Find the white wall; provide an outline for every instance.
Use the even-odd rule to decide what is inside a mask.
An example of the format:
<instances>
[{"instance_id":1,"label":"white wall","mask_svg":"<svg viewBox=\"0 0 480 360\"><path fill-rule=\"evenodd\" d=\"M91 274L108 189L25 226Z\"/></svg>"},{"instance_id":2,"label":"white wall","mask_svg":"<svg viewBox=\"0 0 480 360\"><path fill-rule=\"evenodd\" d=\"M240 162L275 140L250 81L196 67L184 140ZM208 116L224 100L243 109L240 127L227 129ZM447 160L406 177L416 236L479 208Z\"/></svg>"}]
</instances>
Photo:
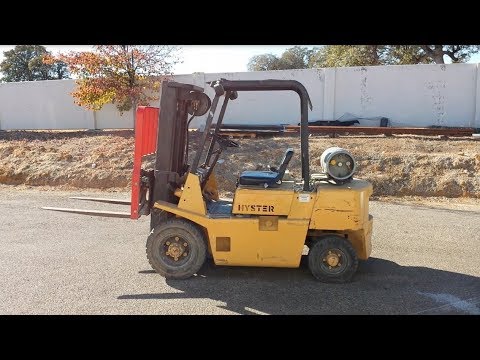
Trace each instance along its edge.
<instances>
[{"instance_id":1,"label":"white wall","mask_svg":"<svg viewBox=\"0 0 480 360\"><path fill-rule=\"evenodd\" d=\"M421 127L433 125L471 127L480 127L480 80L478 64L450 64L446 65L422 65L359 67L231 73L198 73L174 76L174 81L190 83L205 88L206 93L213 99L213 91L205 82L223 78L233 80L292 79L300 81L308 89L314 109L309 114L309 120L335 120L347 112L363 117L383 116L389 118L393 126L406 126ZM122 117L113 105L108 105L97 112L84 110L73 103L70 93L75 85L73 80L45 81L0 84L0 129L35 129L132 128L132 112L125 112ZM300 103L297 93L287 92L240 92L237 100L230 103L225 116L225 123L262 124L297 124L300 119ZM361 126L378 126L378 121L361 120ZM205 116L194 120L192 127L199 127L205 120ZM158 106L158 101L150 105Z\"/></svg>"},{"instance_id":2,"label":"white wall","mask_svg":"<svg viewBox=\"0 0 480 360\"><path fill-rule=\"evenodd\" d=\"M128 111L121 114L118 110L115 105L111 104L105 104L100 111L94 111L95 123L95 129L109 129L113 128L120 129L127 129L133 127L133 111ZM153 104L151 105L159 107L159 104Z\"/></svg>"},{"instance_id":3,"label":"white wall","mask_svg":"<svg viewBox=\"0 0 480 360\"><path fill-rule=\"evenodd\" d=\"M390 118L393 126L427 126L431 125L468 127L474 125L475 113L477 78L477 64L457 64L453 65L431 65L360 67L336 68L336 76L334 118L337 118L347 111L362 117L385 116Z\"/></svg>"},{"instance_id":4,"label":"white wall","mask_svg":"<svg viewBox=\"0 0 480 360\"><path fill-rule=\"evenodd\" d=\"M94 121L93 112L84 109L74 104L72 96L70 94L74 89L74 81L70 80L51 80L49 81L6 83L0 84L0 129L88 129L94 127Z\"/></svg>"}]
</instances>

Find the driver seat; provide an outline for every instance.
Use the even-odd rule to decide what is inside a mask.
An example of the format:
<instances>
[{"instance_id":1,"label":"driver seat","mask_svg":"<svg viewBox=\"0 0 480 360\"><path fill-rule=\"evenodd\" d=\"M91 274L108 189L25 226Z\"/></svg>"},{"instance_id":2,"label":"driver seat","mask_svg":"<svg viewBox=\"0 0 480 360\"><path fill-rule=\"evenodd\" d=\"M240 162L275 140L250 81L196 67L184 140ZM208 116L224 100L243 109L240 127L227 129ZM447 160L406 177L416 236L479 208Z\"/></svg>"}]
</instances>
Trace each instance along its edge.
<instances>
[{"instance_id":1,"label":"driver seat","mask_svg":"<svg viewBox=\"0 0 480 360\"><path fill-rule=\"evenodd\" d=\"M283 158L278 168L273 171L243 171L239 179L239 185L263 185L265 188L280 185L284 175L287 167L294 153L293 148L288 148L285 153Z\"/></svg>"}]
</instances>

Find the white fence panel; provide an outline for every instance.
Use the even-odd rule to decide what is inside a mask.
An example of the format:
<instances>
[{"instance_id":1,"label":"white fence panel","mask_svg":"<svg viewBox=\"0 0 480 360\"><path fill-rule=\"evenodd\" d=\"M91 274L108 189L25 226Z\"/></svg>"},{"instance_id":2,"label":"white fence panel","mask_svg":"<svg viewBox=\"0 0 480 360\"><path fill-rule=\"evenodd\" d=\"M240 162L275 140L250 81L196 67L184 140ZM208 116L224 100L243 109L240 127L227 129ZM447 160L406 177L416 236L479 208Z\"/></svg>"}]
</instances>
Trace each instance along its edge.
<instances>
[{"instance_id":1,"label":"white fence panel","mask_svg":"<svg viewBox=\"0 0 480 360\"><path fill-rule=\"evenodd\" d=\"M450 64L446 65L416 65L338 68L229 73L198 73L174 76L174 81L191 83L204 88L208 95L213 98L213 91L205 82L223 78L234 80L284 79L300 81L308 89L314 109L309 113L309 120L335 120L347 112L362 117L388 117L393 126L404 126L421 127L433 125L457 127L480 127L480 80L478 64ZM0 129L78 129L133 128L132 112L125 112L122 117L114 105L107 105L97 112L89 111L75 105L70 94L75 86L74 79L0 84ZM241 92L238 99L231 102L225 116L225 123L258 124L297 124L300 119L300 104L298 95L292 92ZM206 115L193 121L191 127L200 127L205 121ZM378 126L378 121L361 120L361 126ZM152 106L160 105L157 100Z\"/></svg>"}]
</instances>

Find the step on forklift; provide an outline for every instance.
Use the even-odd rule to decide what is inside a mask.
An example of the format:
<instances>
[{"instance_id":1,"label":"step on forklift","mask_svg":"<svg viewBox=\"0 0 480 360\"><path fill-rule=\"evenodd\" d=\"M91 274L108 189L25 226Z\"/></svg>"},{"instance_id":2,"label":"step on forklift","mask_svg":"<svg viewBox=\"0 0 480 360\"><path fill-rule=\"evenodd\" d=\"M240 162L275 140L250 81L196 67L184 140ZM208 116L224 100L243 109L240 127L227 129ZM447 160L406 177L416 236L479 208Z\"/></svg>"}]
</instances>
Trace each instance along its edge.
<instances>
[{"instance_id":1,"label":"step on forklift","mask_svg":"<svg viewBox=\"0 0 480 360\"><path fill-rule=\"evenodd\" d=\"M369 213L369 198L372 193L372 184L353 177L356 166L353 156L347 151L338 147L326 149L319 160L324 173L310 174L309 151L308 108L312 106L307 90L299 81L289 80L233 81L221 79L207 83L213 88L215 95L212 101L198 86L175 82L162 82L160 108L138 107L137 116L131 201L85 198L78 199L131 205L130 213L51 208L46 209L93 215L138 218L142 215L150 215L150 234L147 239L146 252L148 260L154 270L168 279L186 279L197 273L209 256L216 265L299 268L305 244L308 248L308 267L315 278L323 282L342 283L350 281L357 270L359 260L365 260L370 256L373 217ZM293 149L287 149L282 159L265 171L243 171L239 175L233 200L220 198L214 169L222 153L232 147L239 147L238 143L220 133L228 103L237 99L242 91L294 91L299 95L301 115L301 154L294 154ZM191 163L188 163L189 125L194 117L207 114L206 123ZM290 161L294 155L301 157L302 178L297 180L284 176ZM154 170L142 169L142 158L155 153ZM211 125L223 98L215 126Z\"/></svg>"}]
</instances>

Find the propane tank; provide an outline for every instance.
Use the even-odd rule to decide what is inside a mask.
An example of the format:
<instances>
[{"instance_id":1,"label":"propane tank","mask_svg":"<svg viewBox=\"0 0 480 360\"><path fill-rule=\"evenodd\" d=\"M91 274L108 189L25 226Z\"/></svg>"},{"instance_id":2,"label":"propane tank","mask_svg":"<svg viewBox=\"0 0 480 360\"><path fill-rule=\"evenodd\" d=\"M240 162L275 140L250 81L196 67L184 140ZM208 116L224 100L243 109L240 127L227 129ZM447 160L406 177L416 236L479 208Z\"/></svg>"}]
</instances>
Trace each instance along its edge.
<instances>
[{"instance_id":1,"label":"propane tank","mask_svg":"<svg viewBox=\"0 0 480 360\"><path fill-rule=\"evenodd\" d=\"M324 173L331 179L343 182L351 179L356 169L356 164L354 159L352 155L346 150L342 148L338 147L330 147L323 152L320 159L321 166Z\"/></svg>"}]
</instances>

